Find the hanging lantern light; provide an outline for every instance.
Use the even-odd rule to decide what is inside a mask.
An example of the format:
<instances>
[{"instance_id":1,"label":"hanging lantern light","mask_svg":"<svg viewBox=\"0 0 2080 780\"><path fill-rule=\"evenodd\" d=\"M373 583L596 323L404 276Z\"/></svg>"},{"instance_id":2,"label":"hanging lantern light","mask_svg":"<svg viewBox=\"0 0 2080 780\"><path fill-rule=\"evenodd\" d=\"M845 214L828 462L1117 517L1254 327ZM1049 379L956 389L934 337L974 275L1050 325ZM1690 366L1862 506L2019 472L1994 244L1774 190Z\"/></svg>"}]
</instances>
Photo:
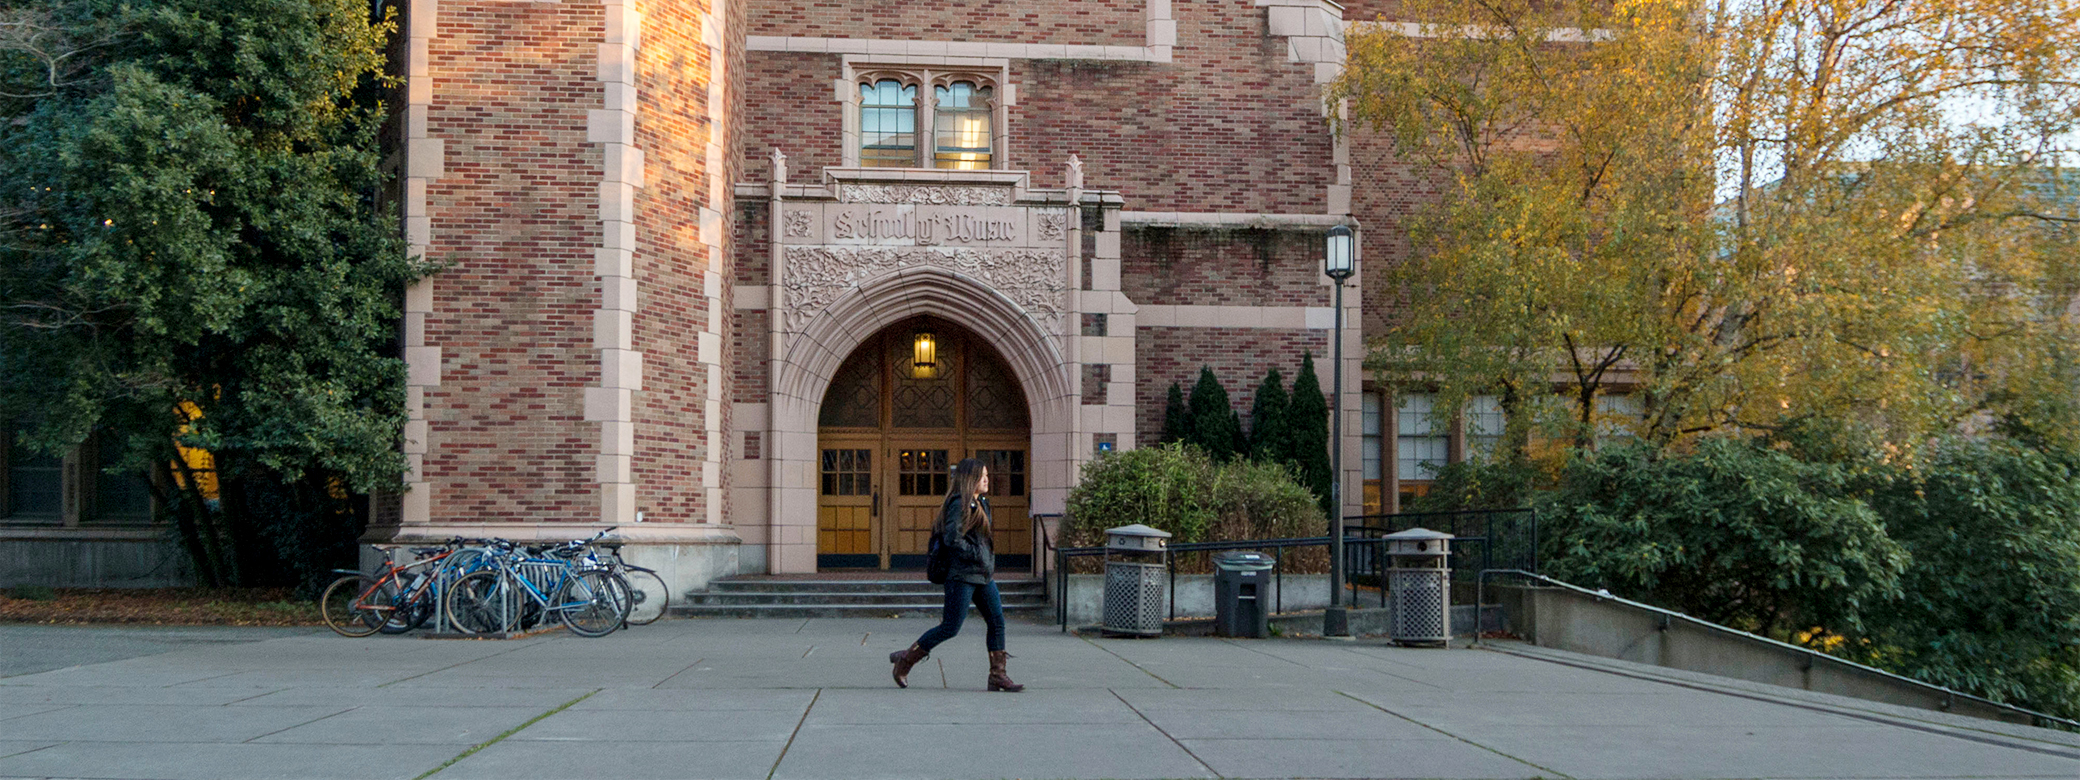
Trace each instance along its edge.
<instances>
[{"instance_id":1,"label":"hanging lantern light","mask_svg":"<svg viewBox=\"0 0 2080 780\"><path fill-rule=\"evenodd\" d=\"M936 357L937 346L935 335L927 331L919 331L914 338L913 365L913 377L919 379L930 379L936 377L937 362Z\"/></svg>"}]
</instances>

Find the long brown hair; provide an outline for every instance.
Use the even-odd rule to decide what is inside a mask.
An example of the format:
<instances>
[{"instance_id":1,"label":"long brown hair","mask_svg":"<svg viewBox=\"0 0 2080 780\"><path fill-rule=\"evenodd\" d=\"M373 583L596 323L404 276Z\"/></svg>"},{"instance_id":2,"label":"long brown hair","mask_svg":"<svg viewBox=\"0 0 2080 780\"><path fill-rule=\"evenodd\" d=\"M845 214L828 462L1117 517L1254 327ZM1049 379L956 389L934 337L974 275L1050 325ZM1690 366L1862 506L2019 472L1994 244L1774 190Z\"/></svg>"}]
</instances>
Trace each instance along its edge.
<instances>
[{"instance_id":1,"label":"long brown hair","mask_svg":"<svg viewBox=\"0 0 2080 780\"><path fill-rule=\"evenodd\" d=\"M991 535L990 517L982 510L979 499L979 483L987 468L984 462L975 458L967 458L960 461L953 470L947 501L960 501L963 508L963 521L960 530L963 535L980 526L986 539Z\"/></svg>"}]
</instances>

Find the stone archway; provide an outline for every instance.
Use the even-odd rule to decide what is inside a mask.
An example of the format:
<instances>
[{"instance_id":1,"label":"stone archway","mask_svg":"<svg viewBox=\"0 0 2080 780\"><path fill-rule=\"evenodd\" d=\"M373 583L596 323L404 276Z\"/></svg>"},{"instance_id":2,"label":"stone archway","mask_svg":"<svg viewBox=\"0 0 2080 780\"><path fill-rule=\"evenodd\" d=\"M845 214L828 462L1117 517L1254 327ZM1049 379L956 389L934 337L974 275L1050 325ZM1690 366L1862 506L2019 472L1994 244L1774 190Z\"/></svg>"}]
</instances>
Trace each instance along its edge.
<instances>
[{"instance_id":1,"label":"stone archway","mask_svg":"<svg viewBox=\"0 0 2080 780\"><path fill-rule=\"evenodd\" d=\"M791 318L778 335L770 395L769 516L771 524L769 570L779 574L815 571L817 492L816 486L818 414L826 389L841 364L866 338L899 321L926 314L955 322L989 342L1013 372L1025 396L1030 417L1030 468L1032 512L1060 510L1074 475L1072 437L1079 397L1072 377L1076 370L1064 351L1063 317L1053 316L1044 325L1025 308L978 279L945 267L905 266L864 282L795 323Z\"/></svg>"}]
</instances>

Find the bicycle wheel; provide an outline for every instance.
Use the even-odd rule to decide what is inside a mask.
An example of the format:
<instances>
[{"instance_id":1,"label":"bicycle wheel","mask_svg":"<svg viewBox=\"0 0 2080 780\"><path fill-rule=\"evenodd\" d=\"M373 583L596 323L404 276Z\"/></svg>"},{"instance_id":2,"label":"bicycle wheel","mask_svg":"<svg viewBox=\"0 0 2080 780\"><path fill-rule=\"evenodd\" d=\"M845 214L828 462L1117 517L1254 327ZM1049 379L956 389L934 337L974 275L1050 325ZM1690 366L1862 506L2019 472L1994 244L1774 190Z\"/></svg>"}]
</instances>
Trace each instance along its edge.
<instances>
[{"instance_id":1,"label":"bicycle wheel","mask_svg":"<svg viewBox=\"0 0 2080 780\"><path fill-rule=\"evenodd\" d=\"M588 570L575 573L566 580L556 607L566 626L572 633L588 637L604 636L619 628L628 617L630 604L630 589L625 579L607 570Z\"/></svg>"},{"instance_id":2,"label":"bicycle wheel","mask_svg":"<svg viewBox=\"0 0 2080 780\"><path fill-rule=\"evenodd\" d=\"M629 568L623 576L630 588L630 612L627 621L630 625L647 625L654 622L665 614L669 604L668 590L661 577L653 571L643 569Z\"/></svg>"},{"instance_id":3,"label":"bicycle wheel","mask_svg":"<svg viewBox=\"0 0 2080 780\"><path fill-rule=\"evenodd\" d=\"M372 590L377 581L364 575L347 575L336 580L325 589L319 601L321 616L327 626L337 633L350 637L364 637L374 633L384 623L385 613L370 609L369 601L363 597Z\"/></svg>"},{"instance_id":4,"label":"bicycle wheel","mask_svg":"<svg viewBox=\"0 0 2080 780\"><path fill-rule=\"evenodd\" d=\"M388 619L380 629L383 634L400 634L423 626L431 617L434 611L432 590L428 588L419 590L409 596L398 596L392 599L394 607Z\"/></svg>"},{"instance_id":5,"label":"bicycle wheel","mask_svg":"<svg viewBox=\"0 0 2080 780\"><path fill-rule=\"evenodd\" d=\"M457 631L468 634L486 633L518 629L517 592L507 584L501 572L494 570L481 570L464 576L451 585L446 598L446 607L450 623Z\"/></svg>"}]
</instances>

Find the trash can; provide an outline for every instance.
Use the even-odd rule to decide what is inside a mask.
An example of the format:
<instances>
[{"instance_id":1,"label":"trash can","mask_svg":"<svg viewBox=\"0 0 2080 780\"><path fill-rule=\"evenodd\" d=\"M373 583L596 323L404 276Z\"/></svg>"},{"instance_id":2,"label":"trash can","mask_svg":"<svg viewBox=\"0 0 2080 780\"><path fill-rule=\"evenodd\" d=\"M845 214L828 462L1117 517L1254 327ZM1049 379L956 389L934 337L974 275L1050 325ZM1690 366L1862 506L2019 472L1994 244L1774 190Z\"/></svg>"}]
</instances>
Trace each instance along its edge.
<instances>
[{"instance_id":1,"label":"trash can","mask_svg":"<svg viewBox=\"0 0 2080 780\"><path fill-rule=\"evenodd\" d=\"M1169 561L1167 542L1173 534L1139 524L1106 530L1105 584L1102 632L1108 635L1144 637L1161 636L1166 610L1166 586Z\"/></svg>"},{"instance_id":2,"label":"trash can","mask_svg":"<svg viewBox=\"0 0 2080 780\"><path fill-rule=\"evenodd\" d=\"M1423 528L1415 528L1385 536L1392 567L1388 571L1388 585L1392 601L1389 630L1390 638L1394 643L1406 646L1444 646L1450 638L1449 610L1450 586L1447 559L1452 535Z\"/></svg>"},{"instance_id":3,"label":"trash can","mask_svg":"<svg viewBox=\"0 0 2080 780\"><path fill-rule=\"evenodd\" d=\"M1214 555L1216 611L1215 631L1218 636L1264 638L1269 636L1268 625L1269 610L1267 603L1270 596L1269 573L1275 564L1272 557L1256 551L1232 551Z\"/></svg>"}]
</instances>

